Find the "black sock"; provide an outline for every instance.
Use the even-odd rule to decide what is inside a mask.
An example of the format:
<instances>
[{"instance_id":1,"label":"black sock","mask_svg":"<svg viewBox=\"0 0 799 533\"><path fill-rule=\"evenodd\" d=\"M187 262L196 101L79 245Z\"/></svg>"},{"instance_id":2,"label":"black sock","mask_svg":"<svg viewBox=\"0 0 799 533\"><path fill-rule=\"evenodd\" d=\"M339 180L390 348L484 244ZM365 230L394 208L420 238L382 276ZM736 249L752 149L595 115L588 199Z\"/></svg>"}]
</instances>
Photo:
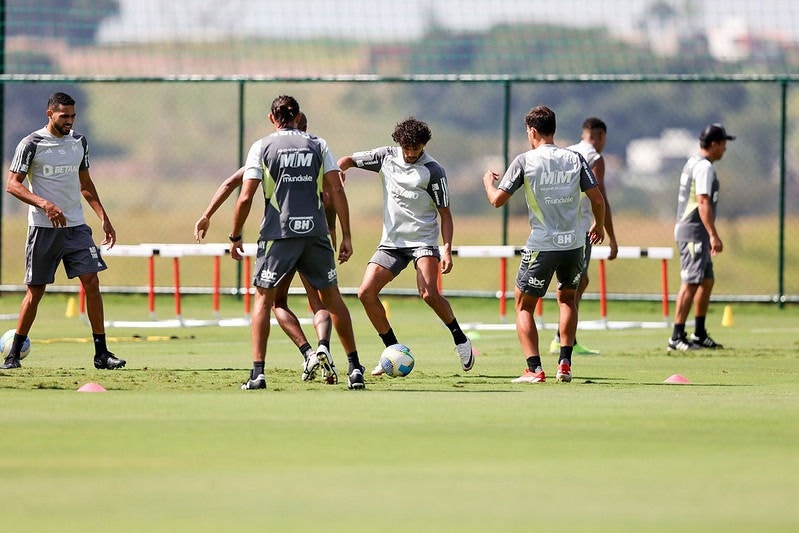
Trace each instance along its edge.
<instances>
[{"instance_id":1,"label":"black sock","mask_svg":"<svg viewBox=\"0 0 799 533\"><path fill-rule=\"evenodd\" d=\"M393 328L390 328L387 332L383 334L378 334L383 342L385 347L386 347L399 343L393 331Z\"/></svg>"},{"instance_id":2,"label":"black sock","mask_svg":"<svg viewBox=\"0 0 799 533\"><path fill-rule=\"evenodd\" d=\"M329 339L325 340L326 339L320 339L318 343L318 346L324 346L329 352L330 347L330 343Z\"/></svg>"},{"instance_id":3,"label":"black sock","mask_svg":"<svg viewBox=\"0 0 799 533\"><path fill-rule=\"evenodd\" d=\"M255 379L259 374L264 374L265 362L263 361L253 361L253 368L251 371L251 379Z\"/></svg>"},{"instance_id":4,"label":"black sock","mask_svg":"<svg viewBox=\"0 0 799 533\"><path fill-rule=\"evenodd\" d=\"M453 321L449 324L445 324L450 331L453 337L455 344L462 344L468 341L468 339L458 324L457 319L453 319Z\"/></svg>"},{"instance_id":5,"label":"black sock","mask_svg":"<svg viewBox=\"0 0 799 533\"><path fill-rule=\"evenodd\" d=\"M312 351L312 346L307 342L298 348L304 360L306 358L306 354L310 351Z\"/></svg>"},{"instance_id":6,"label":"black sock","mask_svg":"<svg viewBox=\"0 0 799 533\"><path fill-rule=\"evenodd\" d=\"M541 360L540 355L531 356L526 358L527 366L531 372L535 372L537 368L541 367Z\"/></svg>"},{"instance_id":7,"label":"black sock","mask_svg":"<svg viewBox=\"0 0 799 533\"><path fill-rule=\"evenodd\" d=\"M695 316L695 329L694 334L698 337L703 338L707 336L706 325L706 316Z\"/></svg>"},{"instance_id":8,"label":"black sock","mask_svg":"<svg viewBox=\"0 0 799 533\"><path fill-rule=\"evenodd\" d=\"M107 352L106 337L105 333L101 334L93 333L94 344L95 348L95 355L100 355Z\"/></svg>"},{"instance_id":9,"label":"black sock","mask_svg":"<svg viewBox=\"0 0 799 533\"><path fill-rule=\"evenodd\" d=\"M352 372L356 368L360 369L361 367L357 350L348 354L347 353L347 357L349 365L348 374Z\"/></svg>"},{"instance_id":10,"label":"black sock","mask_svg":"<svg viewBox=\"0 0 799 533\"><path fill-rule=\"evenodd\" d=\"M571 366L571 358L573 350L573 346L565 346L561 345L560 350L559 363L564 361Z\"/></svg>"},{"instance_id":11,"label":"black sock","mask_svg":"<svg viewBox=\"0 0 799 533\"><path fill-rule=\"evenodd\" d=\"M685 337L685 323L679 324L675 323L673 326L673 333L671 339L673 340L677 340Z\"/></svg>"},{"instance_id":12,"label":"black sock","mask_svg":"<svg viewBox=\"0 0 799 533\"><path fill-rule=\"evenodd\" d=\"M13 356L18 359L20 358L21 351L24 343L27 338L27 336L15 333L11 348L8 355Z\"/></svg>"}]
</instances>

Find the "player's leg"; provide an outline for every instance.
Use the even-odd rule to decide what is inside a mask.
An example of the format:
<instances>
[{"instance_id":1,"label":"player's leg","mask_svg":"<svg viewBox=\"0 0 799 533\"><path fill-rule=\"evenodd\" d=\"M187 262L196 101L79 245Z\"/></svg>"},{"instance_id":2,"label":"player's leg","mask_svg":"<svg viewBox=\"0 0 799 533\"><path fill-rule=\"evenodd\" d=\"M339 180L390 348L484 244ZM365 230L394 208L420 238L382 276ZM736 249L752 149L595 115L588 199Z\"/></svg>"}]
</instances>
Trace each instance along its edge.
<instances>
[{"instance_id":1,"label":"player's leg","mask_svg":"<svg viewBox=\"0 0 799 533\"><path fill-rule=\"evenodd\" d=\"M696 346L703 348L722 348L723 346L712 339L708 333L706 327L706 319L709 308L712 290L714 285L714 279L711 262L706 270L706 274L700 285L699 285L693 298L695 323L694 333L689 337L689 341Z\"/></svg>"},{"instance_id":2,"label":"player's leg","mask_svg":"<svg viewBox=\"0 0 799 533\"><path fill-rule=\"evenodd\" d=\"M295 274L292 272L284 277L275 288L275 293L273 305L273 311L278 324L284 332L298 348L303 359L306 360L313 351L313 350L305 335L298 318L288 306L288 297L291 284Z\"/></svg>"},{"instance_id":3,"label":"player's leg","mask_svg":"<svg viewBox=\"0 0 799 533\"><path fill-rule=\"evenodd\" d=\"M418 293L425 303L431 308L447 327L452 335L457 353L464 371L470 371L474 364L474 355L470 341L460 327L455 317L449 302L441 293L438 286L438 277L440 269L440 261L436 255L423 255L418 258L415 263Z\"/></svg>"},{"instance_id":4,"label":"player's leg","mask_svg":"<svg viewBox=\"0 0 799 533\"><path fill-rule=\"evenodd\" d=\"M107 266L101 255L99 247L95 245L90 227L86 224L64 229L63 250L63 263L67 276L71 279L77 277L85 293L87 314L92 332L94 347L94 366L98 369L118 369L125 366L126 361L117 357L108 350L106 342L103 298L100 289L99 272L106 270Z\"/></svg>"},{"instance_id":5,"label":"player's leg","mask_svg":"<svg viewBox=\"0 0 799 533\"><path fill-rule=\"evenodd\" d=\"M319 341L325 341L329 343L332 329L332 322L330 314L322 301L319 293L302 274L300 277L306 292L309 306L313 314L314 327Z\"/></svg>"},{"instance_id":6,"label":"player's leg","mask_svg":"<svg viewBox=\"0 0 799 533\"><path fill-rule=\"evenodd\" d=\"M388 334L391 328L385 309L379 297L380 290L395 278L395 274L387 268L376 263L368 263L358 290L358 298L362 305L370 321L377 332L382 337ZM385 345L396 344L396 338L391 342L383 339Z\"/></svg>"},{"instance_id":7,"label":"player's leg","mask_svg":"<svg viewBox=\"0 0 799 533\"><path fill-rule=\"evenodd\" d=\"M21 303L14 339L11 348L5 358L0 368L5 369L21 368L20 357L22 347L34 322L38 310L38 306L42 299L46 289L46 285L27 285L26 292Z\"/></svg>"},{"instance_id":8,"label":"player's leg","mask_svg":"<svg viewBox=\"0 0 799 533\"><path fill-rule=\"evenodd\" d=\"M554 272L550 254L523 249L522 257L515 281L515 300L516 328L526 365L521 377L511 380L515 383L537 383L545 381L545 374L543 370L539 345L539 336L535 319L535 310L539 300L545 293Z\"/></svg>"},{"instance_id":9,"label":"player's leg","mask_svg":"<svg viewBox=\"0 0 799 533\"><path fill-rule=\"evenodd\" d=\"M706 265L701 253L701 243L687 242L677 242L678 248L680 253L681 285L675 300L675 310L672 334L667 343L667 349L685 351L698 348L687 339L685 325L697 291L703 280Z\"/></svg>"},{"instance_id":10,"label":"player's leg","mask_svg":"<svg viewBox=\"0 0 799 533\"><path fill-rule=\"evenodd\" d=\"M271 309L273 304L275 289L256 286L256 291L254 296L250 327L252 356L253 364L248 381L241 386L242 390L266 389L266 382L264 370L268 339L270 332Z\"/></svg>"}]
</instances>

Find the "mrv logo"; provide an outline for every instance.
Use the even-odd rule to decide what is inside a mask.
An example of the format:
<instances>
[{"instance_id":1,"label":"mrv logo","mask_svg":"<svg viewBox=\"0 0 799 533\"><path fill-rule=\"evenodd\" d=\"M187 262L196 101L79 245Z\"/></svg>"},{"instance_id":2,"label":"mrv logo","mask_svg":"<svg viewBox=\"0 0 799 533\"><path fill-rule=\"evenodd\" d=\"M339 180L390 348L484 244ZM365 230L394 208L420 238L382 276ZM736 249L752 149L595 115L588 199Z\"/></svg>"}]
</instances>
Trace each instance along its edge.
<instances>
[{"instance_id":1,"label":"mrv logo","mask_svg":"<svg viewBox=\"0 0 799 533\"><path fill-rule=\"evenodd\" d=\"M295 233L302 234L308 233L314 229L314 222L313 217L293 217L289 219L289 227L291 231Z\"/></svg>"},{"instance_id":2,"label":"mrv logo","mask_svg":"<svg viewBox=\"0 0 799 533\"><path fill-rule=\"evenodd\" d=\"M289 152L291 153L280 153L280 167L311 167L313 159L313 154L309 152L307 153Z\"/></svg>"}]
</instances>

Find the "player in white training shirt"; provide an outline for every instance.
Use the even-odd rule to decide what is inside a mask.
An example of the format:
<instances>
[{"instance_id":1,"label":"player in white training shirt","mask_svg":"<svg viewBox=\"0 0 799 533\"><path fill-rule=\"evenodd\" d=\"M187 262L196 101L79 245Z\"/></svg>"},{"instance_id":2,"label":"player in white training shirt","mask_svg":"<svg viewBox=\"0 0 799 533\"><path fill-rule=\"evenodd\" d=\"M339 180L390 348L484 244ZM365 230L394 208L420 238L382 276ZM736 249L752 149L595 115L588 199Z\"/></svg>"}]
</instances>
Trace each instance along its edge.
<instances>
[{"instance_id":1,"label":"player in white training shirt","mask_svg":"<svg viewBox=\"0 0 799 533\"><path fill-rule=\"evenodd\" d=\"M398 146L386 146L344 157L337 162L342 172L354 166L380 174L383 192L383 234L377 250L368 263L358 294L365 311L386 347L398 342L379 297L379 292L413 261L415 269L419 294L450 330L463 370L470 371L474 364L474 357L470 340L461 329L448 301L438 290L438 273L450 273L453 265L452 260L453 219L449 206L447 178L443 167L424 150L432 135L426 123L411 117L396 125L392 137ZM383 372L378 365L371 374L378 375ZM444 245L439 249L439 231Z\"/></svg>"}]
</instances>

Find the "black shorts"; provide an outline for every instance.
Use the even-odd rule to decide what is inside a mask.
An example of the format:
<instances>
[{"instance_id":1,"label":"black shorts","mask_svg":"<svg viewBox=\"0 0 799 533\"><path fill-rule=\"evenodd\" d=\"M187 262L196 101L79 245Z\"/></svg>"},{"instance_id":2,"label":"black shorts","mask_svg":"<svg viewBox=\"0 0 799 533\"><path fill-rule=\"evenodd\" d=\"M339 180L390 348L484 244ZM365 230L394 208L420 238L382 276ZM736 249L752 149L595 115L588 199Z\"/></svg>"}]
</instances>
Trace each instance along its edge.
<instances>
[{"instance_id":1,"label":"black shorts","mask_svg":"<svg viewBox=\"0 0 799 533\"><path fill-rule=\"evenodd\" d=\"M544 297L554 273L558 282L558 290L576 290L581 277L583 265L584 247L575 249L564 251L545 251L537 252L527 249L522 249L522 258L516 278L516 285L523 293L537 297Z\"/></svg>"},{"instance_id":2,"label":"black shorts","mask_svg":"<svg viewBox=\"0 0 799 533\"><path fill-rule=\"evenodd\" d=\"M71 279L87 273L95 273L107 269L107 265L102 258L99 247L93 241L91 228L86 224L77 226L63 228L29 227L26 248L26 270L24 281L25 285L45 285L53 283L55 279L55 273L59 265L63 261L67 276Z\"/></svg>"},{"instance_id":3,"label":"black shorts","mask_svg":"<svg viewBox=\"0 0 799 533\"><path fill-rule=\"evenodd\" d=\"M374 263L387 269L393 273L395 277L401 273L413 259L415 268L417 259L424 257L434 257L440 261L440 251L438 246L421 246L419 247L395 248L379 247L368 262Z\"/></svg>"},{"instance_id":4,"label":"black shorts","mask_svg":"<svg viewBox=\"0 0 799 533\"><path fill-rule=\"evenodd\" d=\"M253 285L264 288L272 288L277 286L284 277L293 275L295 271L303 275L314 289L319 290L337 284L337 274L333 249L328 236L313 236L282 239L270 241L258 240Z\"/></svg>"}]
</instances>

